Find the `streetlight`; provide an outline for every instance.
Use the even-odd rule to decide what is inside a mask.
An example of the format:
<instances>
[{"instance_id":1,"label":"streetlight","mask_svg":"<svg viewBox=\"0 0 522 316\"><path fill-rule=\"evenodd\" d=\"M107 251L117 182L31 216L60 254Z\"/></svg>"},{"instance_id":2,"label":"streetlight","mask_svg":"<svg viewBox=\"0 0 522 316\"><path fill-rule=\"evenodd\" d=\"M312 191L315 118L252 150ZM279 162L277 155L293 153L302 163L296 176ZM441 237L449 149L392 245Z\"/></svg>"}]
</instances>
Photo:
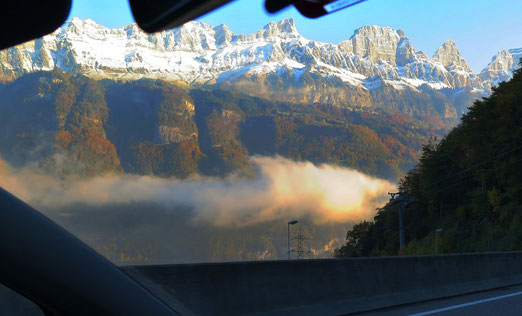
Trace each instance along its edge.
<instances>
[{"instance_id":1,"label":"streetlight","mask_svg":"<svg viewBox=\"0 0 522 316\"><path fill-rule=\"evenodd\" d=\"M288 223L288 260L290 260L290 255L291 251L290 246L290 225L293 225L298 223L298 221L297 220L293 220L289 222Z\"/></svg>"},{"instance_id":2,"label":"streetlight","mask_svg":"<svg viewBox=\"0 0 522 316\"><path fill-rule=\"evenodd\" d=\"M436 255L438 255L438 244L437 242L438 238L438 234L444 230L441 228L435 230L435 245Z\"/></svg>"}]
</instances>

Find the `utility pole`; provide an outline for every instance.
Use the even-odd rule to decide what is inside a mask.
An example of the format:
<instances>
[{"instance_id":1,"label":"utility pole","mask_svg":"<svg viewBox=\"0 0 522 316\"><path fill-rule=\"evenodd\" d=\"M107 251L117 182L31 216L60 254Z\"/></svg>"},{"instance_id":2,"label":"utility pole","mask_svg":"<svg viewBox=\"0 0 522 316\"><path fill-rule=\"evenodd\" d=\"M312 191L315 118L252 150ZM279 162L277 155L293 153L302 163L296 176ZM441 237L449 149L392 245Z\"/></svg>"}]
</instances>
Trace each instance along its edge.
<instances>
[{"instance_id":1,"label":"utility pole","mask_svg":"<svg viewBox=\"0 0 522 316\"><path fill-rule=\"evenodd\" d=\"M288 241L288 260L292 259L291 258L291 254L290 239L290 225L294 225L298 223L298 221L297 220L293 220L286 223L288 224L287 228L288 227L287 235Z\"/></svg>"},{"instance_id":2,"label":"utility pole","mask_svg":"<svg viewBox=\"0 0 522 316\"><path fill-rule=\"evenodd\" d=\"M389 204L390 205L397 203L399 204L399 237L400 249L402 249L405 245L404 229L403 220L403 211L406 206L418 200L414 199L413 199L409 197L406 193L402 192L397 192L395 193L387 193L391 196Z\"/></svg>"}]
</instances>

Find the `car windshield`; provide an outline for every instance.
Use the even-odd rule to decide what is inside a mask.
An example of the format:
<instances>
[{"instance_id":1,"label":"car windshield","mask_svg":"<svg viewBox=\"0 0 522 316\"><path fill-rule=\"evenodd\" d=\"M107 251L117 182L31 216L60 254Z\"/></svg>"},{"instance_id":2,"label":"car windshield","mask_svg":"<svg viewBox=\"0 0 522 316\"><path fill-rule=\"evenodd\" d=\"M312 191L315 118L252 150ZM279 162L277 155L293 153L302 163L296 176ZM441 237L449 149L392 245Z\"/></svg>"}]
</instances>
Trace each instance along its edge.
<instances>
[{"instance_id":1,"label":"car windshield","mask_svg":"<svg viewBox=\"0 0 522 316\"><path fill-rule=\"evenodd\" d=\"M512 79L522 56L522 1L405 1L369 0L318 19L307 19L292 7L270 16L259 0L238 0L178 28L152 34L144 33L134 22L126 1L75 1L69 20L54 33L0 52L0 185L59 224L117 265L135 265L230 261L331 258L335 256L413 255L434 253L433 234L440 234L440 252L512 250L521 245L514 238L497 239L494 231L514 218L515 186L508 171L520 156L519 143L497 126L515 129L521 127L495 111L488 117L499 119L474 130L458 129L480 116L472 103L490 96L501 83ZM482 139L491 141L486 150L473 149ZM399 226L398 211L405 213ZM503 143L495 146L494 139L503 139Z\"/></svg>"}]
</instances>

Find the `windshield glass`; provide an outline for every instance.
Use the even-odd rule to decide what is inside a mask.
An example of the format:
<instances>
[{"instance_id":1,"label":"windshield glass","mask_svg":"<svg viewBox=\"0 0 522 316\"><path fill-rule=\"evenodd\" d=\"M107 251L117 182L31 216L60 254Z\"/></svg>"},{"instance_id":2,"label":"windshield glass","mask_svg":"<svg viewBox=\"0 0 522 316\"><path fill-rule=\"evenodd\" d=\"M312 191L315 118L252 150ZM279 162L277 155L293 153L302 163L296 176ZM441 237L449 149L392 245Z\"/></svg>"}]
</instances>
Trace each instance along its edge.
<instances>
[{"instance_id":1,"label":"windshield glass","mask_svg":"<svg viewBox=\"0 0 522 316\"><path fill-rule=\"evenodd\" d=\"M510 0L492 1L401 1L369 0L316 20L304 18L292 7L271 16L264 11L262 1L240 0L176 29L146 35L134 23L126 1L75 1L69 20L53 34L0 52L0 185L64 227L117 265L258 260L329 258L339 256L418 254L433 253L433 232L446 224L446 212L460 216L457 198L428 185L415 192L411 180L424 184L427 178L405 177L457 124L476 100L488 97L499 83L511 79L522 55L521 1ZM495 191L485 172L483 178L472 178L491 213L503 204L502 190ZM402 238L397 216L399 203L390 203L390 193L409 192L410 211L410 215ZM446 174L453 183L433 181L439 186L462 185L453 176L473 163L454 155L456 168ZM468 250L505 250L512 246L507 243ZM447 253L466 249L440 242ZM356 246L366 239L373 241L362 248ZM449 238L448 231L439 231L441 238ZM472 231L461 227L454 232Z\"/></svg>"}]
</instances>

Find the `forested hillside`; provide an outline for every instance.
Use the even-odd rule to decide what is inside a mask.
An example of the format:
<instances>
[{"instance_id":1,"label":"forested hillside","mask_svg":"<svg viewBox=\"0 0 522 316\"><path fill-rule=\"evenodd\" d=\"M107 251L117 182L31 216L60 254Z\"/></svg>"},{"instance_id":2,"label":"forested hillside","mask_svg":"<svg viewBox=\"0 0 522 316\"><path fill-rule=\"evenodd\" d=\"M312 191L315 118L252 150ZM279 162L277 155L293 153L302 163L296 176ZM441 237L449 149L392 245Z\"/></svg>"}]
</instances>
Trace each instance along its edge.
<instances>
[{"instance_id":1,"label":"forested hillside","mask_svg":"<svg viewBox=\"0 0 522 316\"><path fill-rule=\"evenodd\" d=\"M0 102L0 155L13 166L37 166L60 177L85 177L114 173L124 173L183 178L196 174L222 176L236 171L248 176L254 174L248 158L253 155L282 156L298 161L310 161L314 163L331 163L356 169L365 173L394 181L414 164L422 146L432 136L443 135L454 120L446 120L433 109L425 113L404 111L392 108L312 103L286 102L251 96L235 91L219 89L190 89L162 81L145 79L131 82L107 80L97 81L81 75L70 75L59 70L48 72L36 72L0 86L0 92L4 97ZM425 94L388 91L383 87L382 93L387 94L396 102L407 104L423 103L426 108L438 108L439 97L428 98ZM385 97L374 95L374 100Z\"/></svg>"},{"instance_id":2,"label":"forested hillside","mask_svg":"<svg viewBox=\"0 0 522 316\"><path fill-rule=\"evenodd\" d=\"M400 183L399 190L417 200L405 208L404 216L406 247L399 251L398 204L386 206L379 210L373 221L360 223L347 233L347 244L336 251L336 256L373 256L407 254L429 254L435 252L435 230L441 228L438 241L440 251L447 253L522 250L522 70L518 69L510 81L501 83L490 97L475 102L468 113L463 116L460 124L439 142L433 140L424 146L418 165L409 172Z\"/></svg>"}]
</instances>

